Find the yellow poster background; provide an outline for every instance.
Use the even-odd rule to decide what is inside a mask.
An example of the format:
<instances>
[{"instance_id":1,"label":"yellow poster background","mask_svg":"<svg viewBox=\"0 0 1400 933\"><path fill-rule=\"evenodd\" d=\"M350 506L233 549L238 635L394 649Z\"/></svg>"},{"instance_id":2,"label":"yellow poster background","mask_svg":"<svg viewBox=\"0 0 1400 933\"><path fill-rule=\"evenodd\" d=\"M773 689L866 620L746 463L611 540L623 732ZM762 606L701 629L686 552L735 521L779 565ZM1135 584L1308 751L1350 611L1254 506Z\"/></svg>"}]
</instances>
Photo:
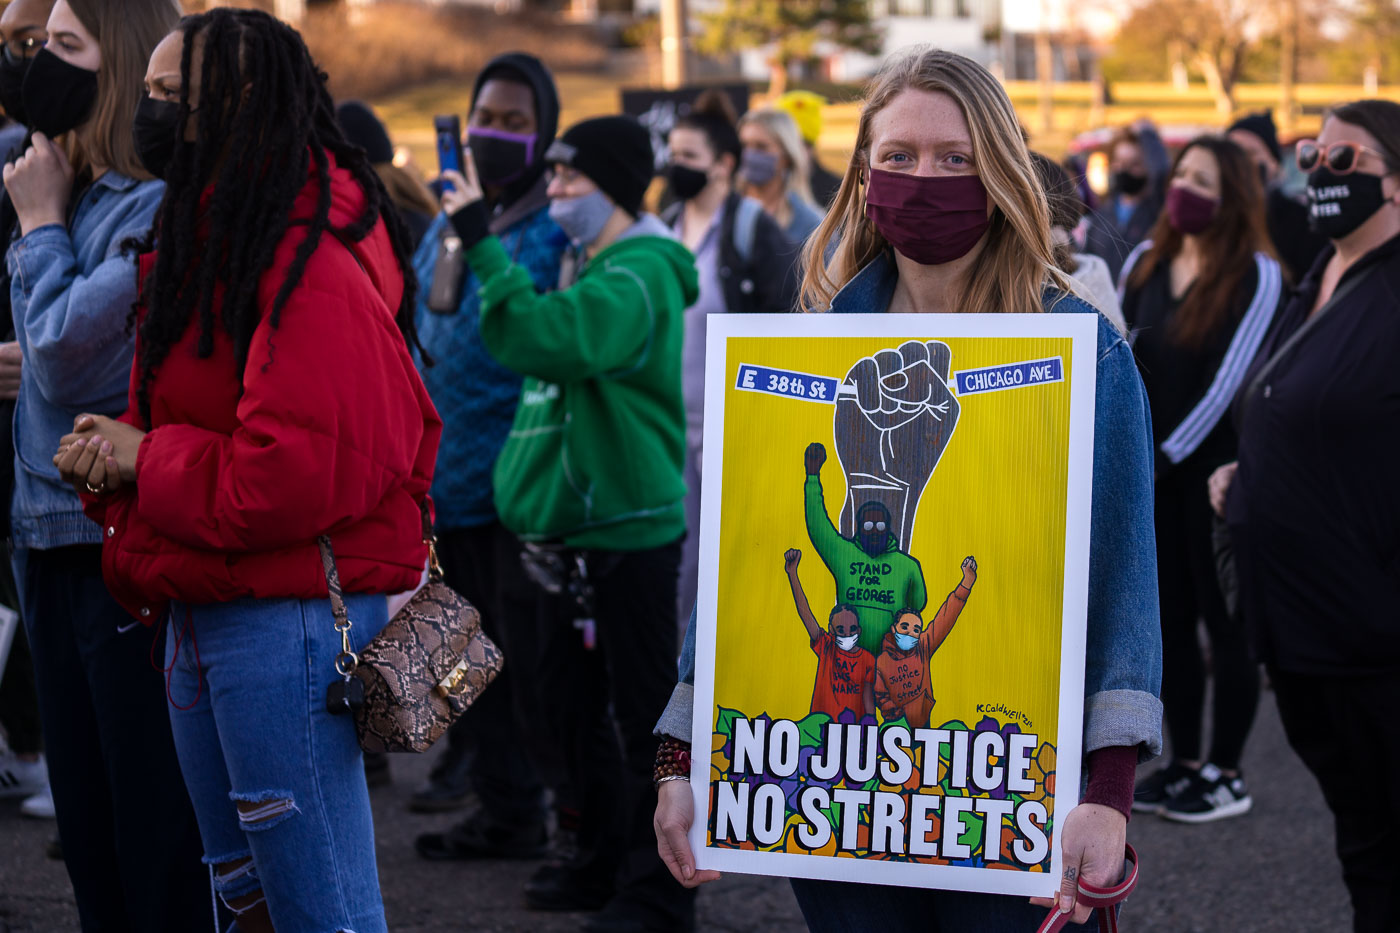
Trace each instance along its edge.
<instances>
[{"instance_id":1,"label":"yellow poster background","mask_svg":"<svg viewBox=\"0 0 1400 933\"><path fill-rule=\"evenodd\" d=\"M899 546L920 562L928 593L925 623L961 579L960 563L970 554L978 560L978 579L954 630L932 659L933 726L956 720L971 727L988 715L1056 745L1064 568L1071 359L1070 338L941 338L952 351L951 372L1059 356L1063 362L1063 382L957 396L962 410L953 435L918 504L913 539ZM809 713L817 661L794 605L783 565L786 548L803 551L799 574L813 612L823 627L836 600L835 583L808 540L803 508L804 451L811 442L824 443L829 455L821 473L826 511L837 526L847 487L833 441L834 405L734 389L741 363L842 378L856 361L904 341L887 338L730 337L727 342L727 386L724 403L724 439L712 723L720 708L797 720Z\"/></svg>"}]
</instances>

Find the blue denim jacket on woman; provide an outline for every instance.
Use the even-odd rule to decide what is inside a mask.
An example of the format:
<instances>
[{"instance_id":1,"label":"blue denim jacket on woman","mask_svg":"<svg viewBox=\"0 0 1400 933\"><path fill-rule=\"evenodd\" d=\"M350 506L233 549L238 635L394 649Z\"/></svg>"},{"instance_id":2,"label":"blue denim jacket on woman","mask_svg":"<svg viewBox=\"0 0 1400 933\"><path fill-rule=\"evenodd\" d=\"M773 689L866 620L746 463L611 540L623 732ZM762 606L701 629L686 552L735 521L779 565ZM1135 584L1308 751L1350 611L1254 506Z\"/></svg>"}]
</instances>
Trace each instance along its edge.
<instances>
[{"instance_id":1,"label":"blue denim jacket on woman","mask_svg":"<svg viewBox=\"0 0 1400 933\"><path fill-rule=\"evenodd\" d=\"M1161 752L1161 646L1153 505L1153 442L1147 398L1129 346L1106 318L1099 314L1096 384L1083 747L1085 754L1106 747L1137 746L1144 761ZM894 292L898 273L889 257L882 255L862 270L833 299L831 312L866 313L887 311ZM655 731L690 740L695 659L695 615L693 611L679 663L680 682ZM1047 311L1097 314L1094 308L1077 297L1046 291Z\"/></svg>"},{"instance_id":2,"label":"blue denim jacket on woman","mask_svg":"<svg viewBox=\"0 0 1400 933\"><path fill-rule=\"evenodd\" d=\"M76 196L67 228L53 223L36 229L10 244L6 259L11 281L13 323L23 354L21 384L14 417L15 485L12 502L12 531L15 547L44 549L101 542L101 529L85 516L79 499L71 487L61 480L52 460L60 439L72 430L75 415L85 412L116 416L126 409L135 335L128 333L127 321L138 293L135 255L123 255L122 242L149 231L165 186L159 181L140 182L110 170Z\"/></svg>"}]
</instances>

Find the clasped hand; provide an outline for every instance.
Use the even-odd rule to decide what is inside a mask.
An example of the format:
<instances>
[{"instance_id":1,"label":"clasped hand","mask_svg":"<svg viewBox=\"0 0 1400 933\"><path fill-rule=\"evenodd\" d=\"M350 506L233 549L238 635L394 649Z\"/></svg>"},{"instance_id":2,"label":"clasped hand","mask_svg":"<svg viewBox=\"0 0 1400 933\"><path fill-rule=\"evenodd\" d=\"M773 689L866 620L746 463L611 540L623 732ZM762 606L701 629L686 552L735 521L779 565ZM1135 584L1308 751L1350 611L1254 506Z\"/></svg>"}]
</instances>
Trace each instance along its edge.
<instances>
[{"instance_id":1,"label":"clasped hand","mask_svg":"<svg viewBox=\"0 0 1400 933\"><path fill-rule=\"evenodd\" d=\"M63 437L52 461L63 479L80 493L113 494L136 480L136 462L145 433L130 425L103 416L82 414L75 419L73 433Z\"/></svg>"}]
</instances>

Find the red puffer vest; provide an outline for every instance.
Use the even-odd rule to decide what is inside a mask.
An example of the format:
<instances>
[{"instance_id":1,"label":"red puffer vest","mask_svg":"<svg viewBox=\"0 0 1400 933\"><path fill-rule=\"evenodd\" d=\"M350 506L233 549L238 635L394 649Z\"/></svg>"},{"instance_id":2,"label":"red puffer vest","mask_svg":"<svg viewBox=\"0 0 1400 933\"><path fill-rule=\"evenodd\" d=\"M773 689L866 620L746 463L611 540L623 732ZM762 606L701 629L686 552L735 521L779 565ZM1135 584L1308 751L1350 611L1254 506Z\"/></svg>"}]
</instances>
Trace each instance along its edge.
<instances>
[{"instance_id":1,"label":"red puffer vest","mask_svg":"<svg viewBox=\"0 0 1400 933\"><path fill-rule=\"evenodd\" d=\"M365 240L348 246L324 233L273 330L266 316L308 229L304 224L290 226L258 288L265 318L255 331L240 383L231 339L219 328L212 357L197 358L198 325L194 321L160 367L149 388L152 425L139 450L136 486L108 498L85 497L88 515L104 528L103 570L110 591L134 616L150 624L163 617L166 600L203 604L246 598L324 598L328 591L315 539L329 532L346 592L393 593L416 585L427 557L420 503L426 502L442 426L394 320L404 282L382 221ZM348 172L333 167L331 223L338 227L350 223L363 209L364 194ZM314 170L292 213L293 219L312 216L317 194ZM133 367L129 407L122 420L142 427L136 407L137 370ZM142 282L154 264L154 253L139 260Z\"/></svg>"}]
</instances>

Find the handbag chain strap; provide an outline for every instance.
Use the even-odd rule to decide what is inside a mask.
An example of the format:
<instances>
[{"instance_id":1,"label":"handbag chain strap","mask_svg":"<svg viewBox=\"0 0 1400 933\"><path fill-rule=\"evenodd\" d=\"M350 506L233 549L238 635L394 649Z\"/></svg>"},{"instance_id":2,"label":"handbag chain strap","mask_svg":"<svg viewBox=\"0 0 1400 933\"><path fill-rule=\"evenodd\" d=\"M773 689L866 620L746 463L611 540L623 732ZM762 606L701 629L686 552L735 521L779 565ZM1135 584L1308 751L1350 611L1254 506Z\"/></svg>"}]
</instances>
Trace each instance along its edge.
<instances>
[{"instance_id":1,"label":"handbag chain strap","mask_svg":"<svg viewBox=\"0 0 1400 933\"><path fill-rule=\"evenodd\" d=\"M329 537L324 535L317 539L327 583L334 619L334 627L341 637L341 649L335 660L335 667L338 673L347 679L354 674L359 662L358 656L351 648L349 634L353 624L349 617L344 601L340 580Z\"/></svg>"},{"instance_id":2,"label":"handbag chain strap","mask_svg":"<svg viewBox=\"0 0 1400 933\"><path fill-rule=\"evenodd\" d=\"M345 605L341 583L329 536L321 535L317 539L334 619L334 627L341 637L341 649L334 662L336 671L347 679L354 674L359 664L359 657L352 649L349 635L353 625ZM436 538L433 532L430 512L426 499L419 504L422 517L423 539L429 546L428 569L430 579L440 581L443 576L436 550Z\"/></svg>"}]
</instances>

